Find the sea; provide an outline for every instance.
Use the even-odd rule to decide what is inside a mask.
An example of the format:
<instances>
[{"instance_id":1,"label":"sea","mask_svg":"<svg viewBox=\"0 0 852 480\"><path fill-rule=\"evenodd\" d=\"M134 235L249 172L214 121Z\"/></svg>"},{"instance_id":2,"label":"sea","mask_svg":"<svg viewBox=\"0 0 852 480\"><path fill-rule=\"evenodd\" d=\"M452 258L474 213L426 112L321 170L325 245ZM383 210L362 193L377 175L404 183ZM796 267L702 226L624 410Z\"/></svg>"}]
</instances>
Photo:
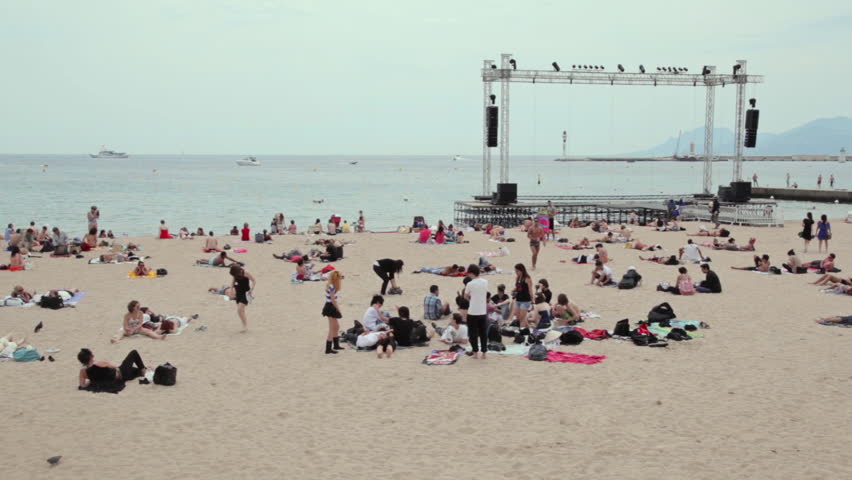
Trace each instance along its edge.
<instances>
[{"instance_id":1,"label":"sea","mask_svg":"<svg viewBox=\"0 0 852 480\"><path fill-rule=\"evenodd\" d=\"M194 231L199 227L221 234L249 222L253 232L268 228L274 214L282 212L288 224L292 218L301 231L319 218L324 225L333 213L354 224L361 209L364 213L368 231L388 231L412 223L413 216L424 216L428 223L452 223L454 201L467 200L482 193L482 155L442 156L402 155L257 155L262 167L238 167L239 155L132 155L126 159L93 159L85 155L25 155L1 154L0 163L4 176L0 205L0 222L20 226L30 224L58 226L73 236L82 236L86 228L86 214L93 204L101 210L100 226L119 235L143 236L156 234L160 220L165 220L172 233L184 226ZM553 156L511 156L509 181L518 184L519 195L584 195L683 194L702 191L703 166L702 162L555 162ZM828 188L829 175L835 175L837 189L852 186L852 163L822 162L745 162L742 173L749 181L756 172L760 186L785 186L787 172L800 188L816 188L817 175L823 174L823 188ZM808 211L845 219L852 205L803 202L779 202L786 220L799 220ZM731 182L733 162L714 162L713 171L714 186ZM495 184L500 161L492 160L492 170Z\"/></svg>"}]
</instances>

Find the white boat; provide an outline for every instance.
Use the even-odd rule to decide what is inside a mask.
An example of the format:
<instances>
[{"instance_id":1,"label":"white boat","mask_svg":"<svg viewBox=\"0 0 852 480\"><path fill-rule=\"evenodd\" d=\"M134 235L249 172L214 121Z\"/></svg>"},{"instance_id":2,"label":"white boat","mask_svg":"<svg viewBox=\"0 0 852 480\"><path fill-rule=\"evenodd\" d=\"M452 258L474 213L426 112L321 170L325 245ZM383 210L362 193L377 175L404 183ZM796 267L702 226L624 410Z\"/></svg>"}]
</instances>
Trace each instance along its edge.
<instances>
[{"instance_id":1,"label":"white boat","mask_svg":"<svg viewBox=\"0 0 852 480\"><path fill-rule=\"evenodd\" d=\"M97 154L89 154L91 158L128 158L129 156L126 152L118 152L111 150L107 150L102 144L101 151Z\"/></svg>"},{"instance_id":2,"label":"white boat","mask_svg":"<svg viewBox=\"0 0 852 480\"><path fill-rule=\"evenodd\" d=\"M462 160L462 157L460 155L456 155L453 157L453 161L457 161Z\"/></svg>"},{"instance_id":3,"label":"white boat","mask_svg":"<svg viewBox=\"0 0 852 480\"><path fill-rule=\"evenodd\" d=\"M236 161L237 165L242 166L261 166L261 164L255 157L251 156Z\"/></svg>"}]
</instances>

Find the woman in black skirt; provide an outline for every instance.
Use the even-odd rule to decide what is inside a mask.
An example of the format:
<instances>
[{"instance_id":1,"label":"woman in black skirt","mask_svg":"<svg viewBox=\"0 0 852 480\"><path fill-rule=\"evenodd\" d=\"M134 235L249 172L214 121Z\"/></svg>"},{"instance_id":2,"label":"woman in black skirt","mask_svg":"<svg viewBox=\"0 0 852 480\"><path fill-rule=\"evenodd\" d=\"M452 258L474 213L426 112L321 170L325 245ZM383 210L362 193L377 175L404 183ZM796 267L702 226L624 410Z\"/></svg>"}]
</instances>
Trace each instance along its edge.
<instances>
[{"instance_id":1,"label":"woman in black skirt","mask_svg":"<svg viewBox=\"0 0 852 480\"><path fill-rule=\"evenodd\" d=\"M233 287L235 291L235 300L237 304L237 311L243 325L243 332L247 331L247 318L245 310L246 306L252 301L256 284L255 278L243 268L235 264L230 267L230 273L233 278Z\"/></svg>"},{"instance_id":2,"label":"woman in black skirt","mask_svg":"<svg viewBox=\"0 0 852 480\"><path fill-rule=\"evenodd\" d=\"M339 271L335 270L329 274L328 282L325 291L325 303L321 314L328 319L328 333L325 345L325 354L336 354L338 350L344 349L339 344L339 340L338 333L340 329L339 320L342 316L337 301L337 296L341 288L341 281L342 277Z\"/></svg>"}]
</instances>

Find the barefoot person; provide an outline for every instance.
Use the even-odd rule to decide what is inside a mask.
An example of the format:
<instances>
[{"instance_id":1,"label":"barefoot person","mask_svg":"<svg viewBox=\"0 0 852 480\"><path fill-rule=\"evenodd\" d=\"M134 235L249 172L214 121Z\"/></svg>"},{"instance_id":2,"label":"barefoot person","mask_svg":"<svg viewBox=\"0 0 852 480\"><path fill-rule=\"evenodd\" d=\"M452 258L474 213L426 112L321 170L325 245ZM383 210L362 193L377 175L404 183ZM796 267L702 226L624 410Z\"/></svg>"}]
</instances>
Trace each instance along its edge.
<instances>
[{"instance_id":1,"label":"barefoot person","mask_svg":"<svg viewBox=\"0 0 852 480\"><path fill-rule=\"evenodd\" d=\"M474 359L486 359L488 346L487 333L487 314L488 292L488 281L480 277L480 270L478 265L472 264L468 268L468 274L472 280L465 286L464 294L469 303L467 318L467 322L472 350Z\"/></svg>"},{"instance_id":2,"label":"barefoot person","mask_svg":"<svg viewBox=\"0 0 852 480\"><path fill-rule=\"evenodd\" d=\"M325 344L325 354L336 354L338 350L344 349L340 346L338 333L340 328L338 319L343 318L339 308L338 299L338 294L341 289L341 283L342 275L338 270L334 270L329 275L328 282L325 291L325 303L321 314L328 319L328 333Z\"/></svg>"},{"instance_id":3,"label":"barefoot person","mask_svg":"<svg viewBox=\"0 0 852 480\"><path fill-rule=\"evenodd\" d=\"M517 317L521 329L528 328L528 314L532 304L532 300L533 282L524 265L520 263L515 265L516 280L514 292L514 304L512 313L510 315L509 320L511 321L513 317Z\"/></svg>"},{"instance_id":4,"label":"barefoot person","mask_svg":"<svg viewBox=\"0 0 852 480\"><path fill-rule=\"evenodd\" d=\"M90 210L87 214L88 226L89 231L93 228L97 230L98 226L98 222L100 214L98 207L93 205Z\"/></svg>"},{"instance_id":5,"label":"barefoot person","mask_svg":"<svg viewBox=\"0 0 852 480\"><path fill-rule=\"evenodd\" d=\"M532 254L532 270L536 270L536 265L542 242L545 237L545 231L537 221L534 221L528 230L527 235L530 243L530 247Z\"/></svg>"},{"instance_id":6,"label":"barefoot person","mask_svg":"<svg viewBox=\"0 0 852 480\"><path fill-rule=\"evenodd\" d=\"M245 307L252 301L256 284L255 278L241 266L237 265L231 265L230 274L233 278L233 286L235 291L237 306L237 311L240 319L243 325L243 332L248 331Z\"/></svg>"},{"instance_id":7,"label":"barefoot person","mask_svg":"<svg viewBox=\"0 0 852 480\"><path fill-rule=\"evenodd\" d=\"M831 224L827 221L827 216L823 214L820 218L820 220L817 224L818 252L822 252L823 243L824 243L826 252L828 253L829 241L832 237L831 230Z\"/></svg>"},{"instance_id":8,"label":"barefoot person","mask_svg":"<svg viewBox=\"0 0 852 480\"><path fill-rule=\"evenodd\" d=\"M147 369L141 357L136 350L132 350L125 358L119 366L114 365L108 362L100 361L95 361L93 353L88 348L83 348L78 354L77 359L83 366L79 374L79 388L84 389L93 385L98 386L121 384L141 376L145 376Z\"/></svg>"},{"instance_id":9,"label":"barefoot person","mask_svg":"<svg viewBox=\"0 0 852 480\"><path fill-rule=\"evenodd\" d=\"M140 302L133 300L127 306L128 313L123 317L123 327L120 333L111 339L111 343L115 343L119 341L124 337L136 334L141 334L154 339L165 340L166 336L158 334L154 331L143 326L146 323L150 321L150 316L142 312Z\"/></svg>"},{"instance_id":10,"label":"barefoot person","mask_svg":"<svg viewBox=\"0 0 852 480\"><path fill-rule=\"evenodd\" d=\"M813 216L811 212L807 212L806 216L802 222L803 231L798 235L803 239L804 243L804 253L807 253L807 249L809 244L813 237L813 227L814 223Z\"/></svg>"}]
</instances>

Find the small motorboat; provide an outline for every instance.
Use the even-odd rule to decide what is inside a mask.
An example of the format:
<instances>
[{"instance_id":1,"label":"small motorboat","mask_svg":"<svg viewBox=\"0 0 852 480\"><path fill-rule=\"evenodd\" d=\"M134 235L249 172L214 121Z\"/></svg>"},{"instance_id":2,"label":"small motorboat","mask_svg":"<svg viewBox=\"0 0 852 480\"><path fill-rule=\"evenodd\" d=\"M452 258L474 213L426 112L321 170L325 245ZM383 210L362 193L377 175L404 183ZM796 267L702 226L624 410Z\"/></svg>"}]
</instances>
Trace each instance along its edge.
<instances>
[{"instance_id":1,"label":"small motorboat","mask_svg":"<svg viewBox=\"0 0 852 480\"><path fill-rule=\"evenodd\" d=\"M358 163L358 161L350 161L349 164L352 165L357 165Z\"/></svg>"},{"instance_id":2,"label":"small motorboat","mask_svg":"<svg viewBox=\"0 0 852 480\"><path fill-rule=\"evenodd\" d=\"M251 156L250 156L236 161L236 162L238 166L261 166L261 164L255 157Z\"/></svg>"}]
</instances>

